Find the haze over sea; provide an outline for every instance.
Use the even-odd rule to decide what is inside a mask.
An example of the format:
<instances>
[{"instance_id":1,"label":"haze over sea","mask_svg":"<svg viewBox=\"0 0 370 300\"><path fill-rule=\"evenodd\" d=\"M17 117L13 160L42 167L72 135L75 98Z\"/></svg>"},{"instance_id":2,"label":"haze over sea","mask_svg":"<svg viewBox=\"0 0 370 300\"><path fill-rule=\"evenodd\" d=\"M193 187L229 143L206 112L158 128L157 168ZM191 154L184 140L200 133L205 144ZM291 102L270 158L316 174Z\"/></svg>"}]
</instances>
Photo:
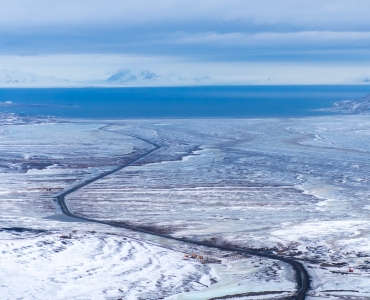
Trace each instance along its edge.
<instances>
[{"instance_id":1,"label":"haze over sea","mask_svg":"<svg viewBox=\"0 0 370 300\"><path fill-rule=\"evenodd\" d=\"M114 119L125 118L244 118L267 117L301 117L327 115L331 113L317 111L317 109L331 107L338 101L359 99L370 91L369 86L351 86L341 85L339 86L223 86L189 87L105 88L44 88L0 89L0 102L12 101L12 105L0 105L0 112L21 113L25 115L48 115L72 118L110 118Z\"/></svg>"}]
</instances>

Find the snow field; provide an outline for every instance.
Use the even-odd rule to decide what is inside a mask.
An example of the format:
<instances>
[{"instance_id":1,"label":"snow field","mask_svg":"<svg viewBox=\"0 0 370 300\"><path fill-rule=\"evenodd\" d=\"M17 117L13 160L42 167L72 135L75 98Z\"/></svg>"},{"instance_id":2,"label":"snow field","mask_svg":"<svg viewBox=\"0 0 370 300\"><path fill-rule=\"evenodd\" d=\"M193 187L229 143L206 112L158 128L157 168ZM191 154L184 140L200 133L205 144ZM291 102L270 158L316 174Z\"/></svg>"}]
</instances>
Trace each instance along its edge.
<instances>
[{"instance_id":1,"label":"snow field","mask_svg":"<svg viewBox=\"0 0 370 300\"><path fill-rule=\"evenodd\" d=\"M35 235L19 233L15 235L10 231L1 233L0 253L0 271L2 299L115 299L119 298L128 299L156 299L187 291L203 289L205 285L209 285L211 278L217 276L209 266L182 260L182 254L147 243L111 234L96 233L79 231L73 234L71 239L61 239L62 232L51 232Z\"/></svg>"},{"instance_id":2,"label":"snow field","mask_svg":"<svg viewBox=\"0 0 370 300\"><path fill-rule=\"evenodd\" d=\"M43 239L49 244L52 234L39 233L33 237L23 231L24 239L9 243L2 240L0 244L4 252L2 266L8 264L0 278L8 278L9 284L4 290L15 295L20 282L27 280L21 274L22 269L29 273L26 291L51 293L44 276L58 280L52 287L60 292L57 297L71 297L90 298L90 281L100 298L131 297L150 299L143 289L148 285L148 293L182 299L192 299L258 291L277 291L289 294L294 288L292 272L286 265L273 266L271 261L255 268L253 259L235 262L223 260L220 265L205 266L191 262L184 262L178 256L175 264L176 278L170 273L172 261L162 264L167 258L138 245L101 233L78 236L81 232L107 226L44 219L58 215L60 211L53 198L61 190L87 178L105 171L150 148L146 143L116 133L136 134L160 144L162 148L146 158L71 195L67 200L75 213L93 218L131 224L158 231L191 238L269 251L301 261L307 268L312 278L312 289L309 293L309 299L364 298L369 297L370 228L368 224L370 167L369 161L370 129L368 118L364 116L330 117L291 119L205 120L134 120L118 121L108 129L116 132L100 132L98 124L61 124L10 126L10 122L20 122L17 118L7 117L0 131L0 190L1 228L22 227L47 230L78 230L77 239L55 240L53 244L35 245ZM125 257L130 257L130 253L137 253L124 264L138 270L139 278L125 274L130 271L118 263L122 258L116 249L122 249ZM58 277L43 267L45 257L49 257L58 274L61 260L65 266L61 273L64 277ZM81 261L88 261L105 274L84 275L79 270L89 271L86 265L74 259L74 255ZM158 282L161 273L165 275L164 284L158 287L140 272L148 268ZM106 286L100 282L111 274L122 276L122 285L114 277ZM280 295L250 296L241 299L272 299ZM84 289L77 293L79 279ZM181 269L179 262L190 265ZM26 270L36 269L39 264L40 272ZM0 236L9 234L1 230ZM350 275L348 268L355 268ZM64 279L67 285L60 287ZM159 266L153 272L152 266Z\"/></svg>"}]
</instances>

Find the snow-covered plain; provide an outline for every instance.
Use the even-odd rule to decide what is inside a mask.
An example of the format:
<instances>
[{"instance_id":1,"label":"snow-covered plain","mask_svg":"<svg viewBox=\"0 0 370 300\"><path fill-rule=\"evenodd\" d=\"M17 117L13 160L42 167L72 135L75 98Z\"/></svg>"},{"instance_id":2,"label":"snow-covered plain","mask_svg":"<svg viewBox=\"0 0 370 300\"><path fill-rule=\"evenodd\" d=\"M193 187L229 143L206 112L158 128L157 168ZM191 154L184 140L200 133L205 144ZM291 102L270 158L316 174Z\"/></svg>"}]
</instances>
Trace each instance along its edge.
<instances>
[{"instance_id":1,"label":"snow-covered plain","mask_svg":"<svg viewBox=\"0 0 370 300\"><path fill-rule=\"evenodd\" d=\"M55 198L61 191L78 183L120 165L150 149L150 145L138 139L113 132L99 130L107 124L88 121L77 123L51 118L31 118L1 113L0 126L0 212L0 293L2 299L204 299L221 297L226 295L243 294L239 299L278 299L285 298L295 292L296 287L291 267L281 262L253 257L234 257L232 253L227 253L170 241L105 225L82 221L62 215ZM169 141L157 154L156 160L168 159L173 161L198 149L197 143L190 144L185 139ZM130 133L159 140L156 129L141 128L134 121L130 128ZM183 260L184 253L196 253L220 260L220 264L204 264L193 259ZM84 214L83 208L74 212ZM167 152L175 150L173 154L167 156ZM113 131L115 127L106 128Z\"/></svg>"},{"instance_id":2,"label":"snow-covered plain","mask_svg":"<svg viewBox=\"0 0 370 300\"><path fill-rule=\"evenodd\" d=\"M130 121L118 123L108 129L118 132L127 133L137 132L161 145L161 149L136 164L85 187L68 197L69 205L75 212L91 218L132 225L177 236L241 246L248 248L271 250L280 255L290 256L303 262L312 277L312 288L309 292L309 299L359 297L363 299L370 298L370 245L369 226L370 122L367 116L332 116L326 117L287 119Z\"/></svg>"},{"instance_id":3,"label":"snow-covered plain","mask_svg":"<svg viewBox=\"0 0 370 300\"><path fill-rule=\"evenodd\" d=\"M233 254L195 246L99 224L84 222L63 216L55 200L57 193L83 180L111 169L150 149L151 145L126 134L139 136L159 144L161 148L131 166L95 182L68 196L68 203L73 213L90 218L132 225L158 232L246 248L267 250L283 256L291 256L305 265L312 279L308 299L370 299L369 176L370 122L367 116L340 116L288 119L170 120L84 121L77 123L50 118L29 118L1 113L0 140L0 246L1 250L0 291L4 299L44 299L52 296L57 299L215 299L228 295L239 295L237 299L286 299L296 288L292 270L285 263L253 257L230 258ZM199 253L219 259L222 263L204 265L194 260L182 260L184 253ZM69 234L73 235L71 239L59 238Z\"/></svg>"}]
</instances>

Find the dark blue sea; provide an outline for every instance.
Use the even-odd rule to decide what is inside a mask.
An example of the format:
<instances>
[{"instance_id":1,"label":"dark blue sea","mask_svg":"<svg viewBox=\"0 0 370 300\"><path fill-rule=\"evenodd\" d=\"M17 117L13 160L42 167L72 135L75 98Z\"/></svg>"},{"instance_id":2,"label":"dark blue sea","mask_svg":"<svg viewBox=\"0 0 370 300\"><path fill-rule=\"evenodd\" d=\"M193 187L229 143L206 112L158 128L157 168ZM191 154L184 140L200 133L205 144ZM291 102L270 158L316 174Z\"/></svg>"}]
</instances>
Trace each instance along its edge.
<instances>
[{"instance_id":1,"label":"dark blue sea","mask_svg":"<svg viewBox=\"0 0 370 300\"><path fill-rule=\"evenodd\" d=\"M48 115L75 118L211 118L219 117L223 118L290 117L316 116L330 114L316 111L316 109L331 107L336 101L358 99L370 92L370 87L366 86L211 86L207 87L170 87L148 88L41 88L0 89L0 102L11 101L13 105L0 106L0 111L4 111L27 115Z\"/></svg>"}]
</instances>

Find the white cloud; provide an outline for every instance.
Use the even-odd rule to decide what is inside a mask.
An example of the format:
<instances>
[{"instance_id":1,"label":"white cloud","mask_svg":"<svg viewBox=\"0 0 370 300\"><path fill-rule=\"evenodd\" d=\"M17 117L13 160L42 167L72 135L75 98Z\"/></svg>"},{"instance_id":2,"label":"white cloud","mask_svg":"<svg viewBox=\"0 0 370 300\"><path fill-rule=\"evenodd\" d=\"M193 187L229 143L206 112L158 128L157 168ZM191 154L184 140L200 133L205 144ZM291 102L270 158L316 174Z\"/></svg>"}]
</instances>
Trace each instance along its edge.
<instances>
[{"instance_id":1,"label":"white cloud","mask_svg":"<svg viewBox=\"0 0 370 300\"><path fill-rule=\"evenodd\" d=\"M368 16L369 1L365 0L328 0L324 1L314 0L258 0L205 0L201 1L189 0L158 0L154 1L148 0L133 1L129 0L65 0L61 1L55 0L14 0L10 1L1 1L0 21L1 29L6 30L13 28L52 25L76 25L81 26L118 24L127 26L152 23L164 24L173 22L177 23L188 22L188 29L194 20L205 23L210 22L241 22L245 24L260 25L274 25L285 24L307 28L337 29L362 27L366 28L370 23Z\"/></svg>"},{"instance_id":2,"label":"white cloud","mask_svg":"<svg viewBox=\"0 0 370 300\"><path fill-rule=\"evenodd\" d=\"M231 33L221 34L212 32L195 34L183 34L177 38L174 39L175 42L185 44L213 44L229 46L233 45L258 46L269 44L275 46L301 44L319 44L329 46L334 46L337 44L344 44L353 47L353 42L370 44L370 32L360 32L346 31L342 32L326 31L300 31L298 32L285 32L281 33L277 32L263 32L251 34L239 33Z\"/></svg>"},{"instance_id":3,"label":"white cloud","mask_svg":"<svg viewBox=\"0 0 370 300\"><path fill-rule=\"evenodd\" d=\"M44 75L52 75L73 80L85 80L102 79L122 68L137 71L148 69L158 73L174 72L191 77L210 76L220 82L231 83L261 80L272 77L284 82L305 83L334 83L362 73L369 73L369 66L365 63L370 56L370 19L368 15L369 0L322 0L205 0L201 1L189 0L137 0L62 0L18 0L6 1L0 0L0 68L19 69Z\"/></svg>"}]
</instances>

